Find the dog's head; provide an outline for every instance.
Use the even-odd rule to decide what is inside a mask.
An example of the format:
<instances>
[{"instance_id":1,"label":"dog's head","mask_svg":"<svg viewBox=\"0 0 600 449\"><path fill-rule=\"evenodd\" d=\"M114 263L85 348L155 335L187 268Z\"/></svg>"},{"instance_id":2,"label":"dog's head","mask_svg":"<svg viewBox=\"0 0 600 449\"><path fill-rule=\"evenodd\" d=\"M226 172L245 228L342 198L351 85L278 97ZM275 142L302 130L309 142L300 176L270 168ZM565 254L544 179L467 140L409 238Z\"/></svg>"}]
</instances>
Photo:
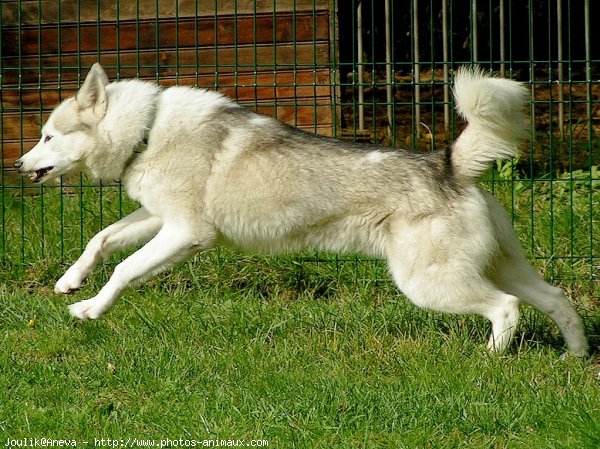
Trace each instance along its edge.
<instances>
[{"instance_id":1,"label":"dog's head","mask_svg":"<svg viewBox=\"0 0 600 449\"><path fill-rule=\"evenodd\" d=\"M15 162L15 166L21 173L28 174L32 182L36 183L48 181L82 168L85 157L93 152L99 146L99 136L97 132L97 126L106 114L107 104L106 86L109 82L105 72L99 64L95 64L91 69L76 96L63 101L52 113L43 128L40 140L31 150Z\"/></svg>"}]
</instances>

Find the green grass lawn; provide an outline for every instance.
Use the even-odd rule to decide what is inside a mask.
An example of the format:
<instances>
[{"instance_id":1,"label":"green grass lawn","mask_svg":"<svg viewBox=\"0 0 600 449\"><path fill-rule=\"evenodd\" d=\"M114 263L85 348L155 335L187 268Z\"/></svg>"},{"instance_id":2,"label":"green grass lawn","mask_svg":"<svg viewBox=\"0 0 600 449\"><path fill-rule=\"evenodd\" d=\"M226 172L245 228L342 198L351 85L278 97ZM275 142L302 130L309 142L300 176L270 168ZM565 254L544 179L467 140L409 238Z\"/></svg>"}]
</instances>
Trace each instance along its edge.
<instances>
[{"instance_id":1,"label":"green grass lawn","mask_svg":"<svg viewBox=\"0 0 600 449\"><path fill-rule=\"evenodd\" d=\"M210 251L126 293L101 321L80 323L68 317L66 304L93 296L110 274L120 254L97 270L83 289L68 297L54 295L52 286L69 263L77 258L82 243L100 228L135 206L125 201L120 204L115 189L108 188L100 198L97 189L60 197L58 189L46 189L43 197L4 194L0 276L0 447L9 439L42 438L75 439L93 446L94 438L173 440L267 440L270 448L600 448L600 379L598 358L558 360L564 343L552 321L525 306L516 339L505 357L492 356L485 352L489 323L477 317L443 315L417 309L392 287L384 263L327 255L271 258L245 255L220 249ZM583 316L594 351L600 342L600 313L597 276L598 229L591 229L597 215L600 192L573 184L560 193L554 186L498 183L493 190L514 212L516 227L539 270L565 287Z\"/></svg>"}]
</instances>

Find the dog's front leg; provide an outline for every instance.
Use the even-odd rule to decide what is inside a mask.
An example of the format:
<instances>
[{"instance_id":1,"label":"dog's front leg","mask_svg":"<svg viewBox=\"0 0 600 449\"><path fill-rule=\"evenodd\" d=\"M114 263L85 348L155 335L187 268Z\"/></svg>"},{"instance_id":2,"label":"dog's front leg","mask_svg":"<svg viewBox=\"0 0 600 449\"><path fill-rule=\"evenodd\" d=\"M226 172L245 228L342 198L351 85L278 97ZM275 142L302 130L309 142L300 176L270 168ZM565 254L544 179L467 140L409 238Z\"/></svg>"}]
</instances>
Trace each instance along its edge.
<instances>
[{"instance_id":1,"label":"dog's front leg","mask_svg":"<svg viewBox=\"0 0 600 449\"><path fill-rule=\"evenodd\" d=\"M207 240L201 241L196 234L188 231L178 226L165 225L153 239L118 265L110 279L95 297L70 305L69 309L71 316L84 320L98 318L109 309L124 289L134 283L145 279L172 266L179 261L186 259L197 250L210 246L211 241Z\"/></svg>"},{"instance_id":2,"label":"dog's front leg","mask_svg":"<svg viewBox=\"0 0 600 449\"><path fill-rule=\"evenodd\" d=\"M152 215L142 207L98 233L90 240L81 256L66 272L57 282L54 289L55 293L68 293L81 287L83 282L101 259L106 258L119 249L124 249L139 244L148 242L159 231L161 224L161 218Z\"/></svg>"}]
</instances>

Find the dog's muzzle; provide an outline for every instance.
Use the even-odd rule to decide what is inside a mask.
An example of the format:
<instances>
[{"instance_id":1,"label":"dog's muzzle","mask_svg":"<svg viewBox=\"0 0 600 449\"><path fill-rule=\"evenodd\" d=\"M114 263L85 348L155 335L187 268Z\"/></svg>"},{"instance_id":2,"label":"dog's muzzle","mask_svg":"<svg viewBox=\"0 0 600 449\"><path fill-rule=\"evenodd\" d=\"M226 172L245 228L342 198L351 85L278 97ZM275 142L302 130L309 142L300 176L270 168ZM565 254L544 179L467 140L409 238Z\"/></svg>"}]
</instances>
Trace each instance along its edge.
<instances>
[{"instance_id":1,"label":"dog's muzzle","mask_svg":"<svg viewBox=\"0 0 600 449\"><path fill-rule=\"evenodd\" d=\"M48 166L37 170L23 171L23 162L20 158L19 160L15 161L14 166L20 173L27 174L33 183L37 183L41 181L46 175L54 169L54 166Z\"/></svg>"}]
</instances>

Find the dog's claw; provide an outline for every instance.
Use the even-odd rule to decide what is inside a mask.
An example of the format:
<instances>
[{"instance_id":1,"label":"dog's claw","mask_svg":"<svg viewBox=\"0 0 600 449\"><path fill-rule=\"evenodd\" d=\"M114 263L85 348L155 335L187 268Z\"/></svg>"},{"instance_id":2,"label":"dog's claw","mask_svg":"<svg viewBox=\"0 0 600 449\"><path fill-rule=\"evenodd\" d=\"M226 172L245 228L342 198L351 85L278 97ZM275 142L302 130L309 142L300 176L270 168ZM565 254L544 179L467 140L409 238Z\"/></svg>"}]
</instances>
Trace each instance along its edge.
<instances>
[{"instance_id":1,"label":"dog's claw","mask_svg":"<svg viewBox=\"0 0 600 449\"><path fill-rule=\"evenodd\" d=\"M69 288L65 289L63 288L59 288L57 285L54 290L55 294L70 294L79 289L76 288Z\"/></svg>"}]
</instances>

